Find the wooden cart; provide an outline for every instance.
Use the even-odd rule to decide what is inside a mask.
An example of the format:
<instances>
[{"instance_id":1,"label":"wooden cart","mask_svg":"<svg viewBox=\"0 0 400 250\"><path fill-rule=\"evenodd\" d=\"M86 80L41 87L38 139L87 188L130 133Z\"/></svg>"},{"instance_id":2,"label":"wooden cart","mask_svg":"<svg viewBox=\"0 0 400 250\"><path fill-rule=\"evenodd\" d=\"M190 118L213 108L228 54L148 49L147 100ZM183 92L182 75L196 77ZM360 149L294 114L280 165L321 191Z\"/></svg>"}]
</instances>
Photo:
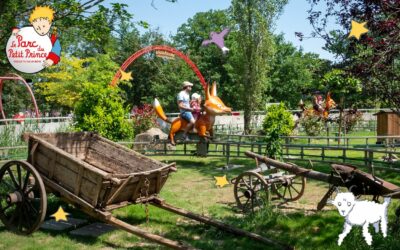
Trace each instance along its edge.
<instances>
[{"instance_id":1,"label":"wooden cart","mask_svg":"<svg viewBox=\"0 0 400 250\"><path fill-rule=\"evenodd\" d=\"M262 164L264 163L259 164L259 160L255 157L256 163L256 168L252 170L244 172L231 180L231 182L234 186L234 196L238 207L244 212L253 212L265 206L266 203L273 199L280 199L283 203L295 201L301 198L304 193L306 182L306 177L291 173L287 171L282 171L272 165Z\"/></svg>"},{"instance_id":2,"label":"wooden cart","mask_svg":"<svg viewBox=\"0 0 400 250\"><path fill-rule=\"evenodd\" d=\"M20 234L30 234L39 228L46 215L47 203L47 193L53 193L91 216L123 230L172 248L179 249L190 249L190 246L152 234L122 221L113 216L111 210L132 204L147 203L190 218L212 225L239 235L243 235L268 244L272 244L282 247L282 245L259 235L236 228L204 216L200 216L168 204L158 196L170 173L176 170L175 163L165 164L144 156L136 152L104 138L94 133L86 132L78 133L53 133L27 134L28 145L28 161L9 161L0 168L0 219L7 228Z\"/></svg>"}]
</instances>

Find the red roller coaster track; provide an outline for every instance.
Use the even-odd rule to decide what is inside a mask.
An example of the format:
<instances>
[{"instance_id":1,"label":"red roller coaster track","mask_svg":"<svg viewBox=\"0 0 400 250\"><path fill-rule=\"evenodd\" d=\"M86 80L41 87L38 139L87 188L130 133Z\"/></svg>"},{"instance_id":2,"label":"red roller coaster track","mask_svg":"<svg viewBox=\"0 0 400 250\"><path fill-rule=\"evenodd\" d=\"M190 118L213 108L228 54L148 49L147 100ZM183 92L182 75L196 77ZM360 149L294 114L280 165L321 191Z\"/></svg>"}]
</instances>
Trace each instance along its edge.
<instances>
[{"instance_id":1,"label":"red roller coaster track","mask_svg":"<svg viewBox=\"0 0 400 250\"><path fill-rule=\"evenodd\" d=\"M130 65L137 59L145 54L146 54L153 51L165 51L173 54L176 55L185 61L191 68L194 71L198 78L204 89L206 89L207 84L203 76L200 71L197 67L194 62L190 60L190 58L181 52L171 47L163 45L156 45L154 46L149 46L142 49L136 52L129 57L122 65L115 75L113 79L110 84L110 85L114 86L117 84L121 74L120 70L121 70L125 71L128 67Z\"/></svg>"}]
</instances>

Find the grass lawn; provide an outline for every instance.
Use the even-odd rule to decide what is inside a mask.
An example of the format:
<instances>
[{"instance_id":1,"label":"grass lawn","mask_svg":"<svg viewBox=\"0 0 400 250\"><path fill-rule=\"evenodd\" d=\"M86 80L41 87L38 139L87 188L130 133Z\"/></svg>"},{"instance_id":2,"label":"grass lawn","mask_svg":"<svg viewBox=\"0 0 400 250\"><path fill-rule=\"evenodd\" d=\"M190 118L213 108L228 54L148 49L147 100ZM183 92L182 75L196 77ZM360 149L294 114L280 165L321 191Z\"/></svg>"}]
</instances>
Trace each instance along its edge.
<instances>
[{"instance_id":1,"label":"grass lawn","mask_svg":"<svg viewBox=\"0 0 400 250\"><path fill-rule=\"evenodd\" d=\"M236 210L233 192L233 184L220 188L216 187L214 177L226 174L229 180L242 172L255 166L253 161L248 159L234 160L230 163L240 164L248 166L226 172L216 169L225 165L225 160L220 158L174 157L159 156L154 158L168 162L177 161L178 171L170 176L160 195L171 204L201 214L207 215L233 225L294 246L298 249L339 249L337 242L338 236L342 230L344 220L331 205L320 212L315 211L316 206L328 187L325 183L308 180L304 196L298 201L279 206L279 201L273 201L271 205L254 214L245 215ZM188 243L197 248L204 249L274 249L274 246L261 244L246 238L238 237L157 208L150 206L150 222L146 223L145 209L144 205L132 205L114 211L114 213L119 219L165 237ZM164 248L120 230L114 231L96 238L84 238L71 236L67 232L57 233L41 230L30 236L19 236L9 232L0 223L0 249L164 249ZM360 228L354 228L344 241L342 248L347 249L400 249L400 231L396 230L394 223L395 219L394 211L400 204L396 199L391 203L389 213L389 230L387 238L383 238L381 234L375 234L370 226L370 231L373 236L373 246L369 247L363 240ZM56 198L50 196L49 201L48 216L56 211L59 205L63 206L65 210L77 218L88 218L73 207L61 202ZM398 174L380 171L377 175L400 186L400 178ZM328 165L314 165L316 170L329 171Z\"/></svg>"}]
</instances>

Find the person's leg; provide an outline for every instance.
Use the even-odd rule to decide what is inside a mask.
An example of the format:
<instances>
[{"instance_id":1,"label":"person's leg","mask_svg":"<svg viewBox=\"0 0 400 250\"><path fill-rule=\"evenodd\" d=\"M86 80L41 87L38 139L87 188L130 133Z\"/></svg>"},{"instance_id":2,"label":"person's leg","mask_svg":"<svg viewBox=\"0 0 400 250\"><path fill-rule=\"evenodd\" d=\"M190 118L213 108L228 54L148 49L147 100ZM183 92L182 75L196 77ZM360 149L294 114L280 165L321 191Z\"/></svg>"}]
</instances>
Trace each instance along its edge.
<instances>
[{"instance_id":1,"label":"person's leg","mask_svg":"<svg viewBox=\"0 0 400 250\"><path fill-rule=\"evenodd\" d=\"M184 136L186 137L188 132L194 125L195 121L191 112L183 112L185 113L181 114L181 117L187 121L188 121L188 123L185 129L184 130Z\"/></svg>"}]
</instances>

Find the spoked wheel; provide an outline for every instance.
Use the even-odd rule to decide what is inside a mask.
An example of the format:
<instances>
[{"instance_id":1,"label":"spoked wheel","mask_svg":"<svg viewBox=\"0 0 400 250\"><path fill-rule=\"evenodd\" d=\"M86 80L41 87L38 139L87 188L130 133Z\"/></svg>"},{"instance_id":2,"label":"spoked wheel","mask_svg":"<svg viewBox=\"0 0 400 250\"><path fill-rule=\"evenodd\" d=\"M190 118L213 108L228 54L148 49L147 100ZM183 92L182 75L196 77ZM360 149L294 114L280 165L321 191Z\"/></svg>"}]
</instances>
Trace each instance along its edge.
<instances>
[{"instance_id":1,"label":"spoked wheel","mask_svg":"<svg viewBox=\"0 0 400 250\"><path fill-rule=\"evenodd\" d=\"M281 182L274 183L273 187L274 191L278 196L278 197L282 199L286 202L295 201L301 198L301 197L304 193L306 182L306 178L301 176L291 175L285 175L281 177Z\"/></svg>"},{"instance_id":2,"label":"spoked wheel","mask_svg":"<svg viewBox=\"0 0 400 250\"><path fill-rule=\"evenodd\" d=\"M39 174L32 165L24 161L10 161L1 167L0 172L0 219L7 228L17 233L27 235L32 233L39 228L45 217L47 208L47 197L44 184Z\"/></svg>"},{"instance_id":3,"label":"spoked wheel","mask_svg":"<svg viewBox=\"0 0 400 250\"><path fill-rule=\"evenodd\" d=\"M263 176L257 173L253 172L244 172L237 177L234 186L234 194L238 207L244 212L254 211L264 206L264 205L268 200L269 196L269 192L268 185L265 180Z\"/></svg>"}]
</instances>

